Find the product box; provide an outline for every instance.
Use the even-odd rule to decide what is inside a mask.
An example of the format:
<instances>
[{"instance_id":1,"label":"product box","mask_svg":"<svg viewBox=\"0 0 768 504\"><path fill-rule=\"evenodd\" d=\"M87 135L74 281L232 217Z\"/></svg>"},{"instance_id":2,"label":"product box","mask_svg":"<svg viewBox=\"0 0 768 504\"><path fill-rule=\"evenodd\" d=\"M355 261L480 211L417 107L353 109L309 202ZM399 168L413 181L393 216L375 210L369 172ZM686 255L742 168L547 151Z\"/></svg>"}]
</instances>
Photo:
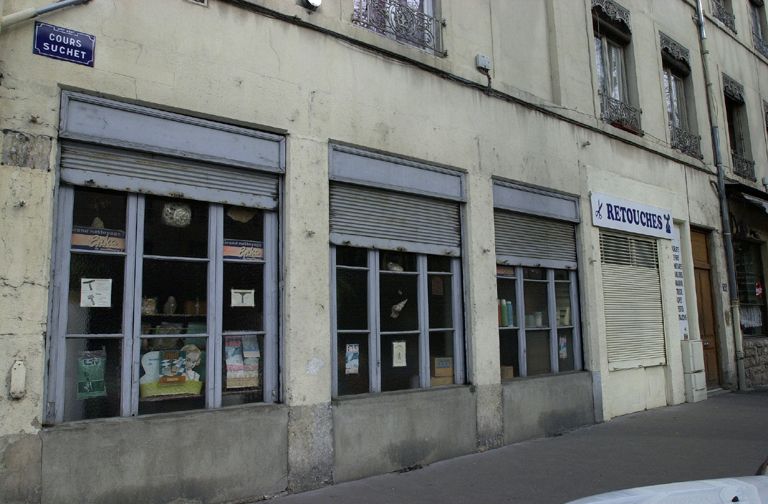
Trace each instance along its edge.
<instances>
[{"instance_id":1,"label":"product box","mask_svg":"<svg viewBox=\"0 0 768 504\"><path fill-rule=\"evenodd\" d=\"M514 372L514 366L501 366L501 380L509 380L514 378L515 377Z\"/></svg>"},{"instance_id":2,"label":"product box","mask_svg":"<svg viewBox=\"0 0 768 504\"><path fill-rule=\"evenodd\" d=\"M432 387L437 386L449 385L453 384L453 376L444 376L440 377L430 377L430 384Z\"/></svg>"},{"instance_id":3,"label":"product box","mask_svg":"<svg viewBox=\"0 0 768 504\"><path fill-rule=\"evenodd\" d=\"M453 377L453 361L452 357L435 357L430 359L430 365L431 373L432 377Z\"/></svg>"}]
</instances>

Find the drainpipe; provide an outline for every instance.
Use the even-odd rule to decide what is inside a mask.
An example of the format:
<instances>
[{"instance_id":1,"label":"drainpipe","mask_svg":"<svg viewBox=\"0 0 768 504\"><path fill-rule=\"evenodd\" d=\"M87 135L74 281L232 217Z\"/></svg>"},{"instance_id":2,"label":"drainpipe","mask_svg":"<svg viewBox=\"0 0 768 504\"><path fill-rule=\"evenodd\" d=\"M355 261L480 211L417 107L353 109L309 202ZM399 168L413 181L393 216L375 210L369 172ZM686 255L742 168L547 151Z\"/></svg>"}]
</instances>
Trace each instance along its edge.
<instances>
[{"instance_id":1,"label":"drainpipe","mask_svg":"<svg viewBox=\"0 0 768 504\"><path fill-rule=\"evenodd\" d=\"M702 0L697 0L697 24L699 28L699 37L706 91L709 118L713 148L714 160L717 172L717 184L721 215L722 233L728 277L731 317L736 358L738 390L743 391L747 389L744 362L743 339L740 324L740 310L736 279L733 247L728 204L725 190L724 169L723 165L717 114L715 106L714 86L711 77L709 66L709 51L707 47L707 37L705 27L705 20L702 5Z\"/></svg>"},{"instance_id":2,"label":"drainpipe","mask_svg":"<svg viewBox=\"0 0 768 504\"><path fill-rule=\"evenodd\" d=\"M27 20L33 19L41 15L56 11L64 8L81 4L87 3L91 0L61 0L53 4L44 7L36 8L30 8L5 16L0 19L0 33L5 29L11 26ZM2 14L3 0L0 0L0 17Z\"/></svg>"}]
</instances>

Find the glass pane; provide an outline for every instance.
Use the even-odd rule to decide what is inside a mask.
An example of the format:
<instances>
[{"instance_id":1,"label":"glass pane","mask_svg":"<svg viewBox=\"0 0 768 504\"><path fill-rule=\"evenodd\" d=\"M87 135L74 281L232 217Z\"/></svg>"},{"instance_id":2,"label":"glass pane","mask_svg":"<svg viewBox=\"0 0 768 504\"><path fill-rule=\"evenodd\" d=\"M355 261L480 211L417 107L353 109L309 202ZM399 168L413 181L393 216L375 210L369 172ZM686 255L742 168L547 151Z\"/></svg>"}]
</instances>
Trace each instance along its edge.
<instances>
[{"instance_id":1,"label":"glass pane","mask_svg":"<svg viewBox=\"0 0 768 504\"><path fill-rule=\"evenodd\" d=\"M264 258L263 232L263 213L258 210L244 207L228 206L224 208L224 260L260 260Z\"/></svg>"},{"instance_id":2,"label":"glass pane","mask_svg":"<svg viewBox=\"0 0 768 504\"><path fill-rule=\"evenodd\" d=\"M623 48L608 41L608 55L609 65L610 85L609 92L611 97L617 100L626 101L626 85Z\"/></svg>"},{"instance_id":3,"label":"glass pane","mask_svg":"<svg viewBox=\"0 0 768 504\"><path fill-rule=\"evenodd\" d=\"M73 250L93 250L121 252L125 252L125 237L126 207L127 195L108 191L93 190L82 188L76 188L74 192L73 225L71 241Z\"/></svg>"},{"instance_id":4,"label":"glass pane","mask_svg":"<svg viewBox=\"0 0 768 504\"><path fill-rule=\"evenodd\" d=\"M387 391L420 388L419 376L419 362L420 358L418 334L411 334L401 335L381 335L381 383L382 391Z\"/></svg>"},{"instance_id":5,"label":"glass pane","mask_svg":"<svg viewBox=\"0 0 768 504\"><path fill-rule=\"evenodd\" d=\"M513 266L497 265L497 276L513 277L517 276L516 275L516 267Z\"/></svg>"},{"instance_id":6,"label":"glass pane","mask_svg":"<svg viewBox=\"0 0 768 504\"><path fill-rule=\"evenodd\" d=\"M369 336L366 332L358 334L341 334L337 335L338 346L337 350L338 368L338 396L368 393L370 389L369 378L369 349L368 344Z\"/></svg>"},{"instance_id":7,"label":"glass pane","mask_svg":"<svg viewBox=\"0 0 768 504\"><path fill-rule=\"evenodd\" d=\"M208 204L200 202L162 198L147 196L146 200L144 238L144 254L180 257L208 257Z\"/></svg>"},{"instance_id":8,"label":"glass pane","mask_svg":"<svg viewBox=\"0 0 768 504\"><path fill-rule=\"evenodd\" d=\"M432 387L445 385L449 385L454 383L454 335L453 331L437 331L429 333L430 373L430 383Z\"/></svg>"},{"instance_id":9,"label":"glass pane","mask_svg":"<svg viewBox=\"0 0 768 504\"><path fill-rule=\"evenodd\" d=\"M380 269L383 271L388 271L397 272L406 271L415 272L417 269L417 255L403 252L398 252L382 251L380 254Z\"/></svg>"},{"instance_id":10,"label":"glass pane","mask_svg":"<svg viewBox=\"0 0 768 504\"><path fill-rule=\"evenodd\" d=\"M570 281L570 271L566 270L554 270L554 279L557 281Z\"/></svg>"},{"instance_id":11,"label":"glass pane","mask_svg":"<svg viewBox=\"0 0 768 504\"><path fill-rule=\"evenodd\" d=\"M575 368L575 360L573 344L573 329L560 329L558 332L558 354L559 370L560 372L569 371L573 371Z\"/></svg>"},{"instance_id":12,"label":"glass pane","mask_svg":"<svg viewBox=\"0 0 768 504\"><path fill-rule=\"evenodd\" d=\"M519 335L517 330L513 329L503 329L499 331L500 347L501 379L506 380L519 376L519 350L518 341Z\"/></svg>"},{"instance_id":13,"label":"glass pane","mask_svg":"<svg viewBox=\"0 0 768 504\"><path fill-rule=\"evenodd\" d=\"M570 287L571 287L570 283L555 283L556 308L557 324L559 326L573 326L571 310Z\"/></svg>"},{"instance_id":14,"label":"glass pane","mask_svg":"<svg viewBox=\"0 0 768 504\"><path fill-rule=\"evenodd\" d=\"M336 247L336 264L341 265L357 267L367 267L368 252L366 249L346 247Z\"/></svg>"},{"instance_id":15,"label":"glass pane","mask_svg":"<svg viewBox=\"0 0 768 504\"><path fill-rule=\"evenodd\" d=\"M222 405L232 405L263 401L263 364L262 353L264 339L262 335L244 335L230 336L224 335L223 339L222 388Z\"/></svg>"},{"instance_id":16,"label":"glass pane","mask_svg":"<svg viewBox=\"0 0 768 504\"><path fill-rule=\"evenodd\" d=\"M541 328L549 326L548 311L548 284L543 282L529 282L525 281L524 287L525 326L528 328Z\"/></svg>"},{"instance_id":17,"label":"glass pane","mask_svg":"<svg viewBox=\"0 0 768 504\"><path fill-rule=\"evenodd\" d=\"M338 269L336 290L337 300L337 328L341 330L359 329L368 330L367 271L351 270L346 270Z\"/></svg>"},{"instance_id":18,"label":"glass pane","mask_svg":"<svg viewBox=\"0 0 768 504\"><path fill-rule=\"evenodd\" d=\"M207 339L198 337L179 338L173 336L164 338L141 339L139 387L139 414L147 414L204 408L206 357Z\"/></svg>"},{"instance_id":19,"label":"glass pane","mask_svg":"<svg viewBox=\"0 0 768 504\"><path fill-rule=\"evenodd\" d=\"M510 327L517 326L517 319L516 280L512 279L497 278L497 295L498 319L499 327Z\"/></svg>"},{"instance_id":20,"label":"glass pane","mask_svg":"<svg viewBox=\"0 0 768 504\"><path fill-rule=\"evenodd\" d=\"M544 281L547 280L547 274L545 269L539 268L523 268L523 275L524 279L529 280L540 280Z\"/></svg>"},{"instance_id":21,"label":"glass pane","mask_svg":"<svg viewBox=\"0 0 768 504\"><path fill-rule=\"evenodd\" d=\"M676 75L672 75L675 111L677 118L677 126L685 130L688 130L688 126L684 88L684 83L683 79Z\"/></svg>"},{"instance_id":22,"label":"glass pane","mask_svg":"<svg viewBox=\"0 0 768 504\"><path fill-rule=\"evenodd\" d=\"M666 107L667 109L669 122L674 126L678 126L677 125L674 120L674 109L672 93L672 86L670 81L671 77L671 73L669 69L665 68L663 72L663 83L665 98Z\"/></svg>"},{"instance_id":23,"label":"glass pane","mask_svg":"<svg viewBox=\"0 0 768 504\"><path fill-rule=\"evenodd\" d=\"M526 331L526 338L527 375L530 376L541 374L552 373L550 358L550 338L549 331Z\"/></svg>"},{"instance_id":24,"label":"glass pane","mask_svg":"<svg viewBox=\"0 0 768 504\"><path fill-rule=\"evenodd\" d=\"M605 71L605 67L603 57L603 43L601 37L595 37L594 42L595 42L595 46L596 66L598 82L603 90L607 88Z\"/></svg>"},{"instance_id":25,"label":"glass pane","mask_svg":"<svg viewBox=\"0 0 768 504\"><path fill-rule=\"evenodd\" d=\"M141 328L142 334L181 334L186 332L197 334L206 332L207 264L149 259L145 259L143 266L143 284Z\"/></svg>"},{"instance_id":26,"label":"glass pane","mask_svg":"<svg viewBox=\"0 0 768 504\"><path fill-rule=\"evenodd\" d=\"M450 257L438 256L428 256L428 272L451 272L451 264L452 260Z\"/></svg>"},{"instance_id":27,"label":"glass pane","mask_svg":"<svg viewBox=\"0 0 768 504\"><path fill-rule=\"evenodd\" d=\"M448 275L428 275L428 291L429 325L430 328L453 328L452 308L453 304L452 287L452 276Z\"/></svg>"},{"instance_id":28,"label":"glass pane","mask_svg":"<svg viewBox=\"0 0 768 504\"><path fill-rule=\"evenodd\" d=\"M419 329L417 287L417 277L412 275L404 275L381 273L380 278L380 315L382 331L402 331Z\"/></svg>"},{"instance_id":29,"label":"glass pane","mask_svg":"<svg viewBox=\"0 0 768 504\"><path fill-rule=\"evenodd\" d=\"M122 353L122 339L80 339L71 338L66 340L64 421L68 421L119 416L120 412Z\"/></svg>"},{"instance_id":30,"label":"glass pane","mask_svg":"<svg viewBox=\"0 0 768 504\"><path fill-rule=\"evenodd\" d=\"M126 259L122 256L73 253L70 262L69 291L67 309L67 334L122 334L122 323L124 280L124 264Z\"/></svg>"},{"instance_id":31,"label":"glass pane","mask_svg":"<svg viewBox=\"0 0 768 504\"><path fill-rule=\"evenodd\" d=\"M236 262L224 262L223 295L224 305L222 309L223 325L223 331L263 331L263 264Z\"/></svg>"}]
</instances>

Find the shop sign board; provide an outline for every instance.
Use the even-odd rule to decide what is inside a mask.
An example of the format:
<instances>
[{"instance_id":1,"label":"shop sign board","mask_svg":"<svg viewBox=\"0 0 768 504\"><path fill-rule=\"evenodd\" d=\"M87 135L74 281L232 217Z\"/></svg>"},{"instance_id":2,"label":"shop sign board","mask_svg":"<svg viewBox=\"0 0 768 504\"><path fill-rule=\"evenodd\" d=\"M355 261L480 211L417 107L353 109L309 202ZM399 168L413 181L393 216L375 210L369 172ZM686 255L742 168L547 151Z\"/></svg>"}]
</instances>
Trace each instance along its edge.
<instances>
[{"instance_id":1,"label":"shop sign board","mask_svg":"<svg viewBox=\"0 0 768 504\"><path fill-rule=\"evenodd\" d=\"M95 37L96 36L37 21L35 24L33 53L39 55L83 65L93 67L95 54Z\"/></svg>"},{"instance_id":2,"label":"shop sign board","mask_svg":"<svg viewBox=\"0 0 768 504\"><path fill-rule=\"evenodd\" d=\"M592 222L595 226L660 238L671 239L673 226L672 216L669 210L642 204L600 193L592 192L591 196L592 214Z\"/></svg>"},{"instance_id":3,"label":"shop sign board","mask_svg":"<svg viewBox=\"0 0 768 504\"><path fill-rule=\"evenodd\" d=\"M674 277L676 293L677 310L681 336L685 340L689 339L689 326L687 314L687 309L682 259L682 254L680 240L680 231L678 226L673 226L673 232L672 245L674 272Z\"/></svg>"}]
</instances>

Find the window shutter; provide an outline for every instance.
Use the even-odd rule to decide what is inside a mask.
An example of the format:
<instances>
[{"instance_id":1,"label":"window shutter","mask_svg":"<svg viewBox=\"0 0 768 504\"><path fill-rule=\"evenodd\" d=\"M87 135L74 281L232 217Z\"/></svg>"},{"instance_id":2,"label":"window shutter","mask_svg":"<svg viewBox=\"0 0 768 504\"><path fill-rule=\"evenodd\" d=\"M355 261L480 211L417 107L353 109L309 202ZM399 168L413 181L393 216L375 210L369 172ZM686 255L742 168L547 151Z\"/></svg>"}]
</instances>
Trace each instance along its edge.
<instances>
[{"instance_id":1,"label":"window shutter","mask_svg":"<svg viewBox=\"0 0 768 504\"><path fill-rule=\"evenodd\" d=\"M446 255L460 255L460 215L458 203L395 191L386 191L363 186L332 182L330 192L330 216L331 240L334 244L377 248Z\"/></svg>"},{"instance_id":2,"label":"window shutter","mask_svg":"<svg viewBox=\"0 0 768 504\"><path fill-rule=\"evenodd\" d=\"M494 215L497 260L511 264L535 266L540 264L544 266L562 268L577 268L576 255L575 228L574 224L555 220L517 213L495 210Z\"/></svg>"},{"instance_id":3,"label":"window shutter","mask_svg":"<svg viewBox=\"0 0 768 504\"><path fill-rule=\"evenodd\" d=\"M61 149L61 176L63 181L78 185L144 193L190 198L213 202L269 209L277 208L278 188L277 176L246 168L227 167L209 163L73 142L64 142Z\"/></svg>"},{"instance_id":4,"label":"window shutter","mask_svg":"<svg viewBox=\"0 0 768 504\"><path fill-rule=\"evenodd\" d=\"M665 344L657 247L655 240L601 232L600 238L607 348L609 364L631 363L635 365L639 362L643 365L657 365L666 363Z\"/></svg>"}]
</instances>

